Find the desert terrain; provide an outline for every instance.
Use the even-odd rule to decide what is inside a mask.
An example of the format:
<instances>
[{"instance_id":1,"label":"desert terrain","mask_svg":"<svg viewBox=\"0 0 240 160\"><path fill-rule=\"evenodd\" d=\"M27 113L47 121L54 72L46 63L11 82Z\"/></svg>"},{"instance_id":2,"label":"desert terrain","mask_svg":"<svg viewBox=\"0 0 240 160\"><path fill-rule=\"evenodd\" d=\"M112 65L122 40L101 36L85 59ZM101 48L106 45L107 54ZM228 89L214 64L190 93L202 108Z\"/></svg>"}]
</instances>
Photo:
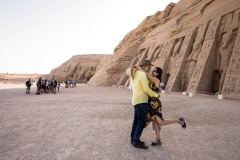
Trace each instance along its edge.
<instances>
[{"instance_id":1,"label":"desert terrain","mask_svg":"<svg viewBox=\"0 0 240 160\"><path fill-rule=\"evenodd\" d=\"M176 159L180 160L191 159L235 159L239 159L240 155L240 139L239 135L240 131L240 109L240 101L227 99L219 100L215 96L197 95L192 98L176 93L161 94L161 99L163 106L163 115L165 119L184 117L188 126L185 130L178 124L163 126L161 132L162 146L150 146L151 142L155 140L154 132L151 125L143 131L141 138L149 147L147 150L143 150L135 148L130 144L130 135L133 116L133 107L131 104L132 91L125 88L111 87L103 87L89 86L85 84L77 84L77 88L61 88L57 94L47 93L40 95L35 95L36 87L31 87L31 94L25 94L25 88L24 84L17 84L13 87L9 86L4 88L8 84L0 84L0 160L7 160L20 159L18 160L39 159L63 160L96 159L112 160L121 159L127 160L144 159L161 159L165 160Z\"/></svg>"},{"instance_id":2,"label":"desert terrain","mask_svg":"<svg viewBox=\"0 0 240 160\"><path fill-rule=\"evenodd\" d=\"M40 76L41 77L44 79L47 79L51 77L47 74L14 74L16 73L8 74L0 73L0 89L15 88L19 88L19 87L21 88L26 86L25 83L28 79L34 80L36 83ZM34 82L33 85L35 84Z\"/></svg>"}]
</instances>

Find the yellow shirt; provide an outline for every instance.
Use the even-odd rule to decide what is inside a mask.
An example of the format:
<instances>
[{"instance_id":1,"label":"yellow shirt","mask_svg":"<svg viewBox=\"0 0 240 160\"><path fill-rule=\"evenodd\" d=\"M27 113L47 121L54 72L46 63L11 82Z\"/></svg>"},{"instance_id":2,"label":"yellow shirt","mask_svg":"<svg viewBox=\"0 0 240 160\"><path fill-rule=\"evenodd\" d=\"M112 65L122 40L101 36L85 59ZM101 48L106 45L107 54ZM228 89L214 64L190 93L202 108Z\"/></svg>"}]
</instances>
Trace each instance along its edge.
<instances>
[{"instance_id":1,"label":"yellow shirt","mask_svg":"<svg viewBox=\"0 0 240 160\"><path fill-rule=\"evenodd\" d=\"M145 73L139 70L137 70L134 76L133 85L133 90L132 105L134 105L142 103L148 103L148 96L157 98L158 96L158 94L150 89L149 86L149 82L147 77Z\"/></svg>"}]
</instances>

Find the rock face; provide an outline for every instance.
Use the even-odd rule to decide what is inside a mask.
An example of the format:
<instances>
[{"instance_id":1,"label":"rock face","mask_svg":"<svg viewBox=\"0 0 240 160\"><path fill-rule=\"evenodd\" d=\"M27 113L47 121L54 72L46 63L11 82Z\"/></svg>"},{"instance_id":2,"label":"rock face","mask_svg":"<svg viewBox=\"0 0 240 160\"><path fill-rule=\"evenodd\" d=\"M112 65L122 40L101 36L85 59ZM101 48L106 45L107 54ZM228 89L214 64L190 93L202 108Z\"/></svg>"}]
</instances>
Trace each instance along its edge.
<instances>
[{"instance_id":1,"label":"rock face","mask_svg":"<svg viewBox=\"0 0 240 160\"><path fill-rule=\"evenodd\" d=\"M102 66L103 62L106 62L110 56L111 55L99 54L93 54L89 55L76 55L72 57L67 61L65 62L60 66L54 69L50 72L50 76L52 77L53 75L57 77L59 82L67 79L73 79L77 81L78 82L87 82L92 74L93 74Z\"/></svg>"},{"instance_id":2,"label":"rock face","mask_svg":"<svg viewBox=\"0 0 240 160\"><path fill-rule=\"evenodd\" d=\"M89 85L123 85L128 86L129 80L125 73L126 69L134 64L138 64L145 59L151 59L154 65L163 69L162 81L166 84L166 90L175 92L184 91L190 93L219 94L223 94L228 98L233 98L240 99L240 31L239 27L240 13L240 0L180 0L177 4L171 3L166 7L164 11L158 11L153 15L148 17L135 29L129 32L114 50L114 54L109 59L88 82Z\"/></svg>"}]
</instances>

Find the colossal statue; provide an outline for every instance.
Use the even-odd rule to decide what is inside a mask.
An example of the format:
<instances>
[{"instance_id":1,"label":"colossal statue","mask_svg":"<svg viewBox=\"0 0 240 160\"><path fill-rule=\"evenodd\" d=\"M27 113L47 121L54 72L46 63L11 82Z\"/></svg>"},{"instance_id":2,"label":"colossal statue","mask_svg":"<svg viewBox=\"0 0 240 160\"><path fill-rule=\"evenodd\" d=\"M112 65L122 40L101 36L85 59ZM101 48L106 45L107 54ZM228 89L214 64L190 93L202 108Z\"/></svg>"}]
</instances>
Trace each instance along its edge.
<instances>
[{"instance_id":1,"label":"colossal statue","mask_svg":"<svg viewBox=\"0 0 240 160\"><path fill-rule=\"evenodd\" d=\"M217 62L218 67L217 69L220 73L220 82L219 86L218 93L221 94L221 92L223 84L225 78L228 65L230 60L234 45L235 41L235 37L233 33L232 32L228 32L223 34L222 39L219 50L218 59L218 64Z\"/></svg>"},{"instance_id":2,"label":"colossal statue","mask_svg":"<svg viewBox=\"0 0 240 160\"><path fill-rule=\"evenodd\" d=\"M166 85L166 91L171 92L178 92L187 90L188 93L197 94L199 93L204 94L222 93L227 98L240 99L240 74L239 70L240 62L240 0L181 0L176 4L169 5L162 11L158 11L153 15L149 16L140 24L134 29L128 33L115 49L113 54L93 76L88 83L90 85L101 85L106 86L110 85L125 86L129 84L129 80L125 73L125 69L140 62L144 59L151 59L155 66L163 68L162 80ZM67 72L68 68L64 68Z\"/></svg>"},{"instance_id":3,"label":"colossal statue","mask_svg":"<svg viewBox=\"0 0 240 160\"><path fill-rule=\"evenodd\" d=\"M192 75L197 62L198 56L201 50L202 42L203 41L195 41L193 45L193 49L191 53L188 57L186 61L186 66L184 72L182 76L181 85L181 89L182 91L186 91L188 84Z\"/></svg>"},{"instance_id":4,"label":"colossal statue","mask_svg":"<svg viewBox=\"0 0 240 160\"><path fill-rule=\"evenodd\" d=\"M181 39L179 40L178 41L174 47L172 56L170 58L168 66L167 73L169 75L171 75L172 70L174 66L174 65L179 53L183 40L183 38L179 38Z\"/></svg>"}]
</instances>

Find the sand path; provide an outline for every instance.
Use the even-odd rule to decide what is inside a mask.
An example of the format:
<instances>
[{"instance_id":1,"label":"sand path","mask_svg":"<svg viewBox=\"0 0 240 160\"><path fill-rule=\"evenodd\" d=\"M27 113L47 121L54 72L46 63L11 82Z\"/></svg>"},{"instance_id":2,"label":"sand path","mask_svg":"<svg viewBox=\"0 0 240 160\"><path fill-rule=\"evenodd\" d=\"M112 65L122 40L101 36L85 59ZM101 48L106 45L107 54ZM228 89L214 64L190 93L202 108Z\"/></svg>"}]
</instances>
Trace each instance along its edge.
<instances>
[{"instance_id":1,"label":"sand path","mask_svg":"<svg viewBox=\"0 0 240 160\"><path fill-rule=\"evenodd\" d=\"M136 149L130 143L130 134L133 115L133 108L131 104L131 91L124 88L106 87L95 87L82 84L75 88L61 89L59 93L55 94L43 94L38 96L34 94L36 87L31 88L33 94L25 94L25 88L5 89L0 89L0 160L9 160L18 159L22 160L35 159L63 160L96 159L112 160L123 159L136 159L140 160L145 159L176 159L180 160L191 159L239 159L240 155L240 139L239 135L240 131L240 101L234 100L220 100L210 97L198 96L191 98L177 94L167 94L161 95L163 106L164 118L167 119L181 116L185 117L187 124L187 129L183 130L179 124L175 124L162 127L161 136L163 142L162 146L157 146L153 147L149 144L154 140L154 133L151 127L144 129L141 140L146 142L150 148L146 150Z\"/></svg>"}]
</instances>

